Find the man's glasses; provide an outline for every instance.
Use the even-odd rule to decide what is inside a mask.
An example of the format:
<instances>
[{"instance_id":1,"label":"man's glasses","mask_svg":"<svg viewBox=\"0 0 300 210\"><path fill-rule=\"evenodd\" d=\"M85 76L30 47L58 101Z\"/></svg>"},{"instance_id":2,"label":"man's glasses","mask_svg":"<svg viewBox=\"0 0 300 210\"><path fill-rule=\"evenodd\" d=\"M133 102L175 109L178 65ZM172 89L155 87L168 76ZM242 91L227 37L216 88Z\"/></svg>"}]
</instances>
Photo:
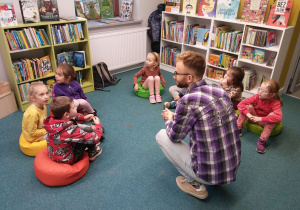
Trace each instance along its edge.
<instances>
[{"instance_id":1,"label":"man's glasses","mask_svg":"<svg viewBox=\"0 0 300 210\"><path fill-rule=\"evenodd\" d=\"M174 73L174 76L181 75L189 75L191 74L185 73L178 73L176 70Z\"/></svg>"}]
</instances>

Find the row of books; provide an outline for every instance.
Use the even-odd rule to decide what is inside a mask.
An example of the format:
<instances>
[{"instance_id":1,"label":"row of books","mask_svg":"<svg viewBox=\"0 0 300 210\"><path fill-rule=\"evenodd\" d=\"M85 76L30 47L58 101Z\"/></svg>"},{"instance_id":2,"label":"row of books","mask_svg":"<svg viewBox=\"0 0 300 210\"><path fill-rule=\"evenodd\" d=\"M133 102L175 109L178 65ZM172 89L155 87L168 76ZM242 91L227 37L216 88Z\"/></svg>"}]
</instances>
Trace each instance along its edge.
<instances>
[{"instance_id":1,"label":"row of books","mask_svg":"<svg viewBox=\"0 0 300 210\"><path fill-rule=\"evenodd\" d=\"M215 26L213 27L213 31L214 37L211 42L211 46L217 48L225 50L232 52L239 52L241 44L242 36L243 32L241 31L234 31L230 29L230 26L223 25L225 26Z\"/></svg>"},{"instance_id":2,"label":"row of books","mask_svg":"<svg viewBox=\"0 0 300 210\"><path fill-rule=\"evenodd\" d=\"M243 71L244 69L245 74L243 82L244 86L244 90L248 90L249 91L253 89L255 87L256 83L257 74L255 70L248 69L247 67L242 67Z\"/></svg>"},{"instance_id":3,"label":"row of books","mask_svg":"<svg viewBox=\"0 0 300 210\"><path fill-rule=\"evenodd\" d=\"M79 41L83 39L84 39L83 29L82 28L81 23L76 23L74 24L55 25L53 25L51 26L52 36L54 44L68 43L69 42Z\"/></svg>"},{"instance_id":4,"label":"row of books","mask_svg":"<svg viewBox=\"0 0 300 210\"><path fill-rule=\"evenodd\" d=\"M206 26L204 25L195 24L191 25L186 25L185 30L184 43L192 45L201 45L206 46L208 41L209 36L209 32L210 30L205 28Z\"/></svg>"},{"instance_id":5,"label":"row of books","mask_svg":"<svg viewBox=\"0 0 300 210\"><path fill-rule=\"evenodd\" d=\"M177 48L172 46L164 46L162 47L161 62L175 67L176 56L181 53L180 49Z\"/></svg>"},{"instance_id":6,"label":"row of books","mask_svg":"<svg viewBox=\"0 0 300 210\"><path fill-rule=\"evenodd\" d=\"M25 83L23 84L19 84L18 87L20 95L22 102L26 101L30 101L28 99L28 94L30 86L30 83Z\"/></svg>"},{"instance_id":7,"label":"row of books","mask_svg":"<svg viewBox=\"0 0 300 210\"><path fill-rule=\"evenodd\" d=\"M170 18L166 17L162 24L162 38L178 42L182 42L183 38L183 30L184 24L183 20L171 20Z\"/></svg>"},{"instance_id":8,"label":"row of books","mask_svg":"<svg viewBox=\"0 0 300 210\"><path fill-rule=\"evenodd\" d=\"M208 67L207 70L207 77L214 79L219 80L224 77L224 72L223 70L219 70L211 67Z\"/></svg>"},{"instance_id":9,"label":"row of books","mask_svg":"<svg viewBox=\"0 0 300 210\"><path fill-rule=\"evenodd\" d=\"M230 55L230 54L223 53L221 54L210 54L209 57L209 64L219 67L221 67L227 69L233 66L236 66L237 64L237 56Z\"/></svg>"},{"instance_id":10,"label":"row of books","mask_svg":"<svg viewBox=\"0 0 300 210\"><path fill-rule=\"evenodd\" d=\"M243 41L243 43L261 47L269 47L276 46L276 32L273 30L264 30L255 28L248 26L246 26Z\"/></svg>"},{"instance_id":11,"label":"row of books","mask_svg":"<svg viewBox=\"0 0 300 210\"><path fill-rule=\"evenodd\" d=\"M277 54L277 52L271 52L271 53L266 63L266 66L270 66L270 67L274 66L274 64Z\"/></svg>"},{"instance_id":12,"label":"row of books","mask_svg":"<svg viewBox=\"0 0 300 210\"><path fill-rule=\"evenodd\" d=\"M243 49L242 54L242 58L244 59L248 59L253 61L254 62L262 64L264 61L265 54L265 50L263 49L255 48L247 46L244 46Z\"/></svg>"},{"instance_id":13,"label":"row of books","mask_svg":"<svg viewBox=\"0 0 300 210\"><path fill-rule=\"evenodd\" d=\"M85 51L79 51L67 50L69 51L62 52L57 54L57 60L58 64L63 63L67 63L73 66L78 67L84 68L86 65L86 60Z\"/></svg>"},{"instance_id":14,"label":"row of books","mask_svg":"<svg viewBox=\"0 0 300 210\"><path fill-rule=\"evenodd\" d=\"M30 27L28 28L24 28L21 30L5 30L5 35L9 45L11 51L26 49L39 47L47 45L50 45L50 41L45 30L43 29L38 29Z\"/></svg>"},{"instance_id":15,"label":"row of books","mask_svg":"<svg viewBox=\"0 0 300 210\"><path fill-rule=\"evenodd\" d=\"M77 73L76 78L78 83L81 85L83 84L82 79L82 72L80 71L75 72Z\"/></svg>"},{"instance_id":16,"label":"row of books","mask_svg":"<svg viewBox=\"0 0 300 210\"><path fill-rule=\"evenodd\" d=\"M52 69L49 55L39 58L28 59L24 58L12 63L17 83L25 81L36 79L44 77L52 73Z\"/></svg>"}]
</instances>

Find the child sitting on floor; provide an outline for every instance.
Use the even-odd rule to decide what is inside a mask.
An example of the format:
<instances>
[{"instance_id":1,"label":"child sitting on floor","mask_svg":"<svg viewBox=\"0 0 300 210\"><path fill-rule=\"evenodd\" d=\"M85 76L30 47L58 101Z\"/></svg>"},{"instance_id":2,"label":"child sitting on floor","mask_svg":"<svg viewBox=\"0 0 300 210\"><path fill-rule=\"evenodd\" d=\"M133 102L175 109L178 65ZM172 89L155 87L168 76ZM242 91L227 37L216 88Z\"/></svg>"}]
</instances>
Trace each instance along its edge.
<instances>
[{"instance_id":1,"label":"child sitting on floor","mask_svg":"<svg viewBox=\"0 0 300 210\"><path fill-rule=\"evenodd\" d=\"M20 135L24 135L25 139L30 142L36 142L44 140L45 142L47 132L43 127L42 129L42 124L44 120L47 116L47 110L46 105L48 102L49 98L48 89L46 85L41 82L32 82L28 90L28 94L29 100L31 104L26 110L24 113L22 123L22 134Z\"/></svg>"},{"instance_id":2,"label":"child sitting on floor","mask_svg":"<svg viewBox=\"0 0 300 210\"><path fill-rule=\"evenodd\" d=\"M268 139L273 129L277 123L282 121L282 110L281 108L282 104L282 100L279 94L279 87L280 89L279 83L275 80L271 79L266 81L262 83L259 89L257 94L243 100L238 104L238 108L240 113L239 117L237 121L238 128L241 136L241 129L244 123L248 118L252 122L261 126L264 127L263 131L258 141L257 152L262 153L266 152L265 146Z\"/></svg>"},{"instance_id":3,"label":"child sitting on floor","mask_svg":"<svg viewBox=\"0 0 300 210\"><path fill-rule=\"evenodd\" d=\"M178 101L186 92L186 88L180 88L176 86L178 85L174 85L169 88L169 91L172 96L174 100L170 102L165 102L164 104L164 108L173 109L175 109Z\"/></svg>"},{"instance_id":4,"label":"child sitting on floor","mask_svg":"<svg viewBox=\"0 0 300 210\"><path fill-rule=\"evenodd\" d=\"M88 156L90 161L94 161L101 153L102 149L99 142L102 134L102 126L98 117L94 116L93 114L89 114L85 116L77 113L77 108L76 108L72 99L66 96L61 96L53 99L50 105L50 109L53 115L47 118L44 122L44 127L48 133L47 144L47 149L49 157L54 161L62 163L73 164L80 160L87 147ZM93 120L95 124L93 132L87 131L78 126L74 120L83 120L88 121Z\"/></svg>"},{"instance_id":5,"label":"child sitting on floor","mask_svg":"<svg viewBox=\"0 0 300 210\"><path fill-rule=\"evenodd\" d=\"M245 71L240 68L234 66L229 68L224 76L225 77L221 79L220 78L219 85L223 87L228 94L229 98L231 98L232 103L235 110L239 109L237 107L238 103L242 100L242 93L244 88L243 86L244 72Z\"/></svg>"},{"instance_id":6,"label":"child sitting on floor","mask_svg":"<svg viewBox=\"0 0 300 210\"><path fill-rule=\"evenodd\" d=\"M54 98L58 96L67 96L73 99L75 107L77 107L79 111L80 110L84 110L88 113L97 116L97 114L96 110L92 108L90 104L88 103L87 98L82 89L79 83L75 80L76 74L75 70L74 69L71 65L64 63L62 63L58 65L58 66L55 77L56 82L53 86L52 91L52 98Z\"/></svg>"},{"instance_id":7,"label":"child sitting on floor","mask_svg":"<svg viewBox=\"0 0 300 210\"><path fill-rule=\"evenodd\" d=\"M138 72L134 75L134 91L138 91L139 87L138 86L138 79L141 75L142 77L140 83L144 89L149 89L150 97L149 96L150 103L154 103L158 102L158 103L162 102L160 94L160 85L162 81L162 85L164 88L166 84L162 74L161 75L159 64L159 56L156 52L152 52L147 55L146 66L145 66ZM154 94L154 88L155 90L155 97Z\"/></svg>"}]
</instances>

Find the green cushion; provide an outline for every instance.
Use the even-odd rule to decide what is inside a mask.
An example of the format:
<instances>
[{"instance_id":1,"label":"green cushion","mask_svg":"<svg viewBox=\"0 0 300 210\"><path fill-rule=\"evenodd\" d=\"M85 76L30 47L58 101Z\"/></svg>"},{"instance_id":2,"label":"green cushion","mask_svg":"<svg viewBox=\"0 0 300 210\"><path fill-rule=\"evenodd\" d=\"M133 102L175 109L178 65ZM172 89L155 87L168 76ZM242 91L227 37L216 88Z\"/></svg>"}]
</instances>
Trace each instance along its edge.
<instances>
[{"instance_id":1,"label":"green cushion","mask_svg":"<svg viewBox=\"0 0 300 210\"><path fill-rule=\"evenodd\" d=\"M243 129L244 128L253 133L259 135L263 132L263 127L260 126L256 124L250 123L247 119L243 125ZM280 134L280 133L282 129L282 121L278 123L277 123L271 133L270 136L274 136ZM239 115L240 114L238 110L236 110L236 113Z\"/></svg>"},{"instance_id":2,"label":"green cushion","mask_svg":"<svg viewBox=\"0 0 300 210\"><path fill-rule=\"evenodd\" d=\"M134 90L134 86L133 85L133 90L136 95L140 97L147 98L151 97L150 96L149 89L148 90L144 89L140 83L141 79L140 77L138 80L138 82L139 90L137 91ZM162 85L160 85L160 95L164 94L163 93L163 89L164 89Z\"/></svg>"}]
</instances>

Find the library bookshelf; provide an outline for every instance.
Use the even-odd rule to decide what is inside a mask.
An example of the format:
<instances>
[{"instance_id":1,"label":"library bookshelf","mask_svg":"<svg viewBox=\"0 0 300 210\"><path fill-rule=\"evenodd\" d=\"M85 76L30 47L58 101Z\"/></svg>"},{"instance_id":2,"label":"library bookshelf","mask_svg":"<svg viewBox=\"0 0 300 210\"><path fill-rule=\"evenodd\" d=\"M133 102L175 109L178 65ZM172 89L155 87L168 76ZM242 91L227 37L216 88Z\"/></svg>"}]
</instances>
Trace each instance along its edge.
<instances>
[{"instance_id":1,"label":"library bookshelf","mask_svg":"<svg viewBox=\"0 0 300 210\"><path fill-rule=\"evenodd\" d=\"M212 83L219 84L218 80L208 77L208 68L212 67L217 70L223 70L224 72L228 69L209 64L209 58L210 54L220 54L224 53L237 57L236 66L241 67L245 67L249 69L256 70L257 75L255 87L250 90L244 90L243 95L246 98L257 93L262 77L279 80L286 55L291 38L294 28L292 25L285 28L270 26L263 24L258 24L246 22L242 22L240 19L234 20L230 20L206 17L202 17L197 15L190 15L179 13L162 12L162 29L161 48L160 52L161 56L161 60L160 65L161 69L171 72L175 72L175 67L169 63L165 62L166 58L163 52L165 47L176 48L181 53L189 50L199 52L205 56L207 65L204 77L205 81L210 84ZM244 43L243 38L238 52L233 52L215 47L211 45L212 40L215 40L215 35L213 32L214 27L217 27L227 25L234 31L242 31L242 37L245 36L246 27L251 27L260 30L265 30L267 31L272 30L276 32L276 46L270 47L259 47ZM164 36L166 26L166 22L172 20L183 21L184 29L188 25L199 24L210 30L207 46L186 44L184 41L177 41L173 39L170 40L170 37ZM265 61L262 63L253 62L252 60L242 58L242 52L244 47L248 46L265 50ZM277 55L272 66L267 66L266 61L272 52L276 52ZM186 33L183 32L183 40L185 39Z\"/></svg>"},{"instance_id":2,"label":"library bookshelf","mask_svg":"<svg viewBox=\"0 0 300 210\"><path fill-rule=\"evenodd\" d=\"M15 94L18 106L23 112L30 105L28 100L23 100L20 85L33 82L34 81L42 81L46 84L47 80L55 78L56 70L58 65L57 58L57 54L66 50L81 51L85 52L86 63L85 67L73 67L78 74L79 70L82 77L82 81L81 85L83 90L85 93L94 91L94 86L92 66L90 50L88 29L87 20L85 19L77 19L68 21L64 20L34 23L19 24L15 26L0 27L0 39L2 44L0 48L10 85ZM16 30L23 30L28 28L43 29L46 33L50 42L50 44L42 46L19 50L11 50L6 36L5 32ZM29 59L40 58L49 55L52 70L49 74L29 79L22 81L18 81L13 62L17 61L24 58ZM66 42L59 43L54 40L51 27L77 24L81 24L83 34L83 38L75 40L70 39ZM51 94L49 89L50 98L49 103L51 102Z\"/></svg>"}]
</instances>

